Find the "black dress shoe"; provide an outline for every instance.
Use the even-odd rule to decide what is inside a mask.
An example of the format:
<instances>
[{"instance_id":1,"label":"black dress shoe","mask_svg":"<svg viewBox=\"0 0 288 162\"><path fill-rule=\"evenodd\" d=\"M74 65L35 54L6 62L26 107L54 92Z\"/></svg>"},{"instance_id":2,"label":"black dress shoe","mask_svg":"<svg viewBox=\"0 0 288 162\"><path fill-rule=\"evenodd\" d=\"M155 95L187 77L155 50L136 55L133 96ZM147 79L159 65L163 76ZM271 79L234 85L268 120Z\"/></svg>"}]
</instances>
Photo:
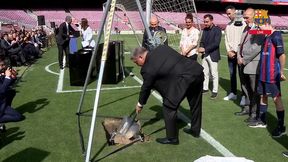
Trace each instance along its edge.
<instances>
[{"instance_id":1,"label":"black dress shoe","mask_svg":"<svg viewBox=\"0 0 288 162\"><path fill-rule=\"evenodd\" d=\"M203 94L208 94L209 90L205 90L203 88L202 94L205 95Z\"/></svg>"},{"instance_id":2,"label":"black dress shoe","mask_svg":"<svg viewBox=\"0 0 288 162\"><path fill-rule=\"evenodd\" d=\"M158 138L157 137L156 142L163 144L167 144L178 145L179 143L179 142L178 138Z\"/></svg>"},{"instance_id":3,"label":"black dress shoe","mask_svg":"<svg viewBox=\"0 0 288 162\"><path fill-rule=\"evenodd\" d=\"M0 124L0 133L2 133L6 132L6 126L4 124Z\"/></svg>"},{"instance_id":4,"label":"black dress shoe","mask_svg":"<svg viewBox=\"0 0 288 162\"><path fill-rule=\"evenodd\" d=\"M249 115L249 112L245 110L240 111L242 112L235 112L234 114L237 116Z\"/></svg>"},{"instance_id":5,"label":"black dress shoe","mask_svg":"<svg viewBox=\"0 0 288 162\"><path fill-rule=\"evenodd\" d=\"M200 137L200 134L194 132L189 128L184 128L183 131L188 134L192 135L193 137L198 138Z\"/></svg>"},{"instance_id":6,"label":"black dress shoe","mask_svg":"<svg viewBox=\"0 0 288 162\"><path fill-rule=\"evenodd\" d=\"M246 123L250 123L254 121L258 121L256 117L250 116L248 118L243 121Z\"/></svg>"},{"instance_id":7,"label":"black dress shoe","mask_svg":"<svg viewBox=\"0 0 288 162\"><path fill-rule=\"evenodd\" d=\"M21 115L20 121L22 121L26 119L27 118L23 115Z\"/></svg>"}]
</instances>

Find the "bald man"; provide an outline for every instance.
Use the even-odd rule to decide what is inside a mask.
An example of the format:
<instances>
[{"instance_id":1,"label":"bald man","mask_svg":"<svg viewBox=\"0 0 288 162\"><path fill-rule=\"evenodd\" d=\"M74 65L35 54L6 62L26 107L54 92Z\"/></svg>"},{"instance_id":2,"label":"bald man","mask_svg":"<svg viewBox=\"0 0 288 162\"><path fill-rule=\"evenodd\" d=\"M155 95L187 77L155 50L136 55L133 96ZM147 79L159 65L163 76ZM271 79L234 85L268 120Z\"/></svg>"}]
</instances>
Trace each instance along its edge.
<instances>
[{"instance_id":1,"label":"bald man","mask_svg":"<svg viewBox=\"0 0 288 162\"><path fill-rule=\"evenodd\" d=\"M152 37L156 31L164 31L166 34L166 29L163 27L159 26L159 21L157 17L155 16L151 16L149 29L151 33ZM153 50L151 48L151 43L150 45L148 35L146 29L144 32L142 44L142 47L146 48L149 51ZM167 40L163 43L166 45L168 45L168 39L165 39Z\"/></svg>"},{"instance_id":2,"label":"bald man","mask_svg":"<svg viewBox=\"0 0 288 162\"><path fill-rule=\"evenodd\" d=\"M260 101L260 96L258 95L256 90L259 76L259 64L261 47L264 41L265 35L253 35L249 34L249 30L257 28L254 22L254 18L255 12L253 8L248 8L244 13L243 17L246 24L247 25L242 34L240 43L237 55L237 60L240 70L239 69L240 80L243 85L243 90L249 98L250 102L249 106L244 108L241 112L234 114L237 115L244 115L248 114L249 118L245 121L250 122L258 118L258 114Z\"/></svg>"}]
</instances>

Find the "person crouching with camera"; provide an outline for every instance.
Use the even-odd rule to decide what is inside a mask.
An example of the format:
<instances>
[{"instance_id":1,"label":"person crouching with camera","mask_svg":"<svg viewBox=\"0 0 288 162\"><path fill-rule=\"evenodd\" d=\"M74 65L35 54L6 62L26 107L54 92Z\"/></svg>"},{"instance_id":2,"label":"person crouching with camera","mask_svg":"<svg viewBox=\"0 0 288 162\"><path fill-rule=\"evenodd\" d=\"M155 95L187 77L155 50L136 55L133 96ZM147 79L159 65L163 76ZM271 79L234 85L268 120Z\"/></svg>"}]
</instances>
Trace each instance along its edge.
<instances>
[{"instance_id":1,"label":"person crouching with camera","mask_svg":"<svg viewBox=\"0 0 288 162\"><path fill-rule=\"evenodd\" d=\"M13 99L16 94L16 91L11 88L11 86L16 79L17 75L17 72L13 69L9 67L6 67L4 60L0 58L0 73L1 71L0 78L0 132L5 132L6 130L4 123L12 122L16 122L24 120L25 118L24 116L12 108L11 105Z\"/></svg>"}]
</instances>

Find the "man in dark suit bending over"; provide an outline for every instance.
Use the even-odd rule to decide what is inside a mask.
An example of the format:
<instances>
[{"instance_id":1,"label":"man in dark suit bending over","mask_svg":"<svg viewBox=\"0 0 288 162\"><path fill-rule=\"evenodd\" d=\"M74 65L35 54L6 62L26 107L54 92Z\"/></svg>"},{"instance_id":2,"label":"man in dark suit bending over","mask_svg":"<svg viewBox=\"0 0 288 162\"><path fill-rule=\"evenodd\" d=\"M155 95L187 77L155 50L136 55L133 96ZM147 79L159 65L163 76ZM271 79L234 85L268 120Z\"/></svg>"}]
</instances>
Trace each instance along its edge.
<instances>
[{"instance_id":1,"label":"man in dark suit bending over","mask_svg":"<svg viewBox=\"0 0 288 162\"><path fill-rule=\"evenodd\" d=\"M134 63L141 67L141 74L143 78L143 83L136 108L136 112L140 113L143 107L146 103L152 89L158 90L163 99L163 110L166 132L166 138L160 138L156 139L157 142L163 144L179 144L178 135L178 131L176 126L177 110L180 104L185 97L187 97L192 115L191 122L191 128L183 130L195 137L199 137L201 128L202 104L202 94L204 75L202 66L195 61L182 56L171 48L165 45L161 45L155 49L148 53L148 52L145 48L141 47L135 49L131 59Z\"/></svg>"},{"instance_id":2,"label":"man in dark suit bending over","mask_svg":"<svg viewBox=\"0 0 288 162\"><path fill-rule=\"evenodd\" d=\"M66 21L59 25L58 32L56 36L56 40L58 49L58 58L60 69L62 69L64 68L63 63L63 50L65 53L66 61L66 65L64 66L68 67L69 64L68 63L69 45L70 37L75 31L72 27L71 25L72 19L70 16L66 16L65 20Z\"/></svg>"}]
</instances>

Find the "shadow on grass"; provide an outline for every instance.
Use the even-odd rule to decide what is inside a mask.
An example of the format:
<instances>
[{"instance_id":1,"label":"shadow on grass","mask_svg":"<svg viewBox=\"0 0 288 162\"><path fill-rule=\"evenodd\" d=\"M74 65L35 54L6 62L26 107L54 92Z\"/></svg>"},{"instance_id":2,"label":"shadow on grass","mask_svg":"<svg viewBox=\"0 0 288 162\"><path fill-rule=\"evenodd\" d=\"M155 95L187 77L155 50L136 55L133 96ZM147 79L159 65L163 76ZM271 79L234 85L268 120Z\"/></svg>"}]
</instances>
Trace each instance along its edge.
<instances>
[{"instance_id":1,"label":"shadow on grass","mask_svg":"<svg viewBox=\"0 0 288 162\"><path fill-rule=\"evenodd\" d=\"M277 126L278 121L277 117L276 117L270 113L268 111L267 114L267 119L268 123L267 125L267 129L270 134L270 136L273 131ZM271 139L272 138L288 150L288 136L286 135L285 135L280 138L273 138L271 135ZM281 150L284 151L286 150Z\"/></svg>"},{"instance_id":2,"label":"shadow on grass","mask_svg":"<svg viewBox=\"0 0 288 162\"><path fill-rule=\"evenodd\" d=\"M9 128L5 133L1 133L0 136L1 140L0 138L0 149L1 149L7 145L15 141L16 140L20 140L24 138L25 137L24 134L26 132L22 131L19 131L19 127L12 127L14 128Z\"/></svg>"},{"instance_id":3,"label":"shadow on grass","mask_svg":"<svg viewBox=\"0 0 288 162\"><path fill-rule=\"evenodd\" d=\"M22 114L27 113L25 112L32 113L33 113L42 109L47 105L49 104L49 101L45 98L41 98L43 99L38 99L34 101L31 101L20 106L15 109Z\"/></svg>"},{"instance_id":4,"label":"shadow on grass","mask_svg":"<svg viewBox=\"0 0 288 162\"><path fill-rule=\"evenodd\" d=\"M106 155L100 158L95 160L95 159L97 156L96 155L100 153L98 153L96 154L91 161L93 162L97 162L102 160L114 154L127 148L131 146L135 143L139 141L140 140L136 140L119 148L115 150L110 153L109 153ZM104 147L100 148L103 149L99 151L102 151L104 149L107 144L102 145L105 147L103 148Z\"/></svg>"},{"instance_id":5,"label":"shadow on grass","mask_svg":"<svg viewBox=\"0 0 288 162\"><path fill-rule=\"evenodd\" d=\"M143 128L149 125L153 125L155 123L159 121L163 118L162 107L158 105L156 105L149 108L149 109L155 112L156 112L155 116L149 120L147 121L142 124L142 128Z\"/></svg>"},{"instance_id":6,"label":"shadow on grass","mask_svg":"<svg viewBox=\"0 0 288 162\"><path fill-rule=\"evenodd\" d=\"M102 151L103 151L106 146L108 146L108 145L107 141L106 143L104 143L97 153L92 157L91 161L95 161L95 160L97 157L98 156L99 156ZM103 157L102 156L103 160L107 155ZM99 159L97 160L96 161L101 161Z\"/></svg>"},{"instance_id":7,"label":"shadow on grass","mask_svg":"<svg viewBox=\"0 0 288 162\"><path fill-rule=\"evenodd\" d=\"M50 153L46 151L35 148L29 147L9 157L2 161L5 162L39 162L44 160Z\"/></svg>"},{"instance_id":8,"label":"shadow on grass","mask_svg":"<svg viewBox=\"0 0 288 162\"><path fill-rule=\"evenodd\" d=\"M152 125L157 122L161 120L162 118L163 120L163 117L162 106L156 105L151 107L150 106L150 110L154 111L156 112L155 117L149 120L142 125L142 128L148 126L148 125ZM177 119L177 125L178 131L187 125L186 123L179 119ZM150 133L148 133L148 136L150 136L161 131L165 130L165 126L163 121L163 124L164 126ZM181 107L180 107L180 109L184 109ZM180 111L184 112L182 110ZM188 112L190 112L189 110Z\"/></svg>"},{"instance_id":9,"label":"shadow on grass","mask_svg":"<svg viewBox=\"0 0 288 162\"><path fill-rule=\"evenodd\" d=\"M94 155L91 161L95 162L96 161L100 161L118 152L122 151L131 146L138 141L134 141L117 149L97 159L96 159L108 144L106 143L104 143L97 153ZM148 125L152 125L157 122L163 119L162 108L162 106L156 105L151 107L150 106L150 110L156 112L155 117L150 119L142 124L141 128L148 126ZM149 136L150 136L161 131L165 130L165 126L158 128L150 133L144 133L146 134ZM177 124L178 129L181 129L186 126L186 123L183 122L179 120L178 119ZM163 123L164 125L164 122Z\"/></svg>"},{"instance_id":10,"label":"shadow on grass","mask_svg":"<svg viewBox=\"0 0 288 162\"><path fill-rule=\"evenodd\" d=\"M99 108L104 107L111 104L115 103L128 98L133 96L139 94L139 92L136 92L127 96L122 97L118 99L111 101L107 103L105 103L99 106ZM87 113L91 111L93 111L93 109L88 109L90 110L87 110L80 112L81 115L86 116L84 115L83 114Z\"/></svg>"},{"instance_id":11,"label":"shadow on grass","mask_svg":"<svg viewBox=\"0 0 288 162\"><path fill-rule=\"evenodd\" d=\"M230 92L230 88L232 87L230 87L231 83L230 85L230 80L226 79L222 77L220 77L219 80L219 85L223 88L226 93L227 91L227 96ZM241 95L242 93L241 91L237 90L237 94L238 96L237 95L237 100L233 100L233 103L239 107L240 109L240 105L239 104L241 99L239 96L238 98L239 94Z\"/></svg>"},{"instance_id":12,"label":"shadow on grass","mask_svg":"<svg viewBox=\"0 0 288 162\"><path fill-rule=\"evenodd\" d=\"M130 75L130 72L132 72L134 67L130 66L126 66L125 68L124 66L125 76L126 77Z\"/></svg>"}]
</instances>

